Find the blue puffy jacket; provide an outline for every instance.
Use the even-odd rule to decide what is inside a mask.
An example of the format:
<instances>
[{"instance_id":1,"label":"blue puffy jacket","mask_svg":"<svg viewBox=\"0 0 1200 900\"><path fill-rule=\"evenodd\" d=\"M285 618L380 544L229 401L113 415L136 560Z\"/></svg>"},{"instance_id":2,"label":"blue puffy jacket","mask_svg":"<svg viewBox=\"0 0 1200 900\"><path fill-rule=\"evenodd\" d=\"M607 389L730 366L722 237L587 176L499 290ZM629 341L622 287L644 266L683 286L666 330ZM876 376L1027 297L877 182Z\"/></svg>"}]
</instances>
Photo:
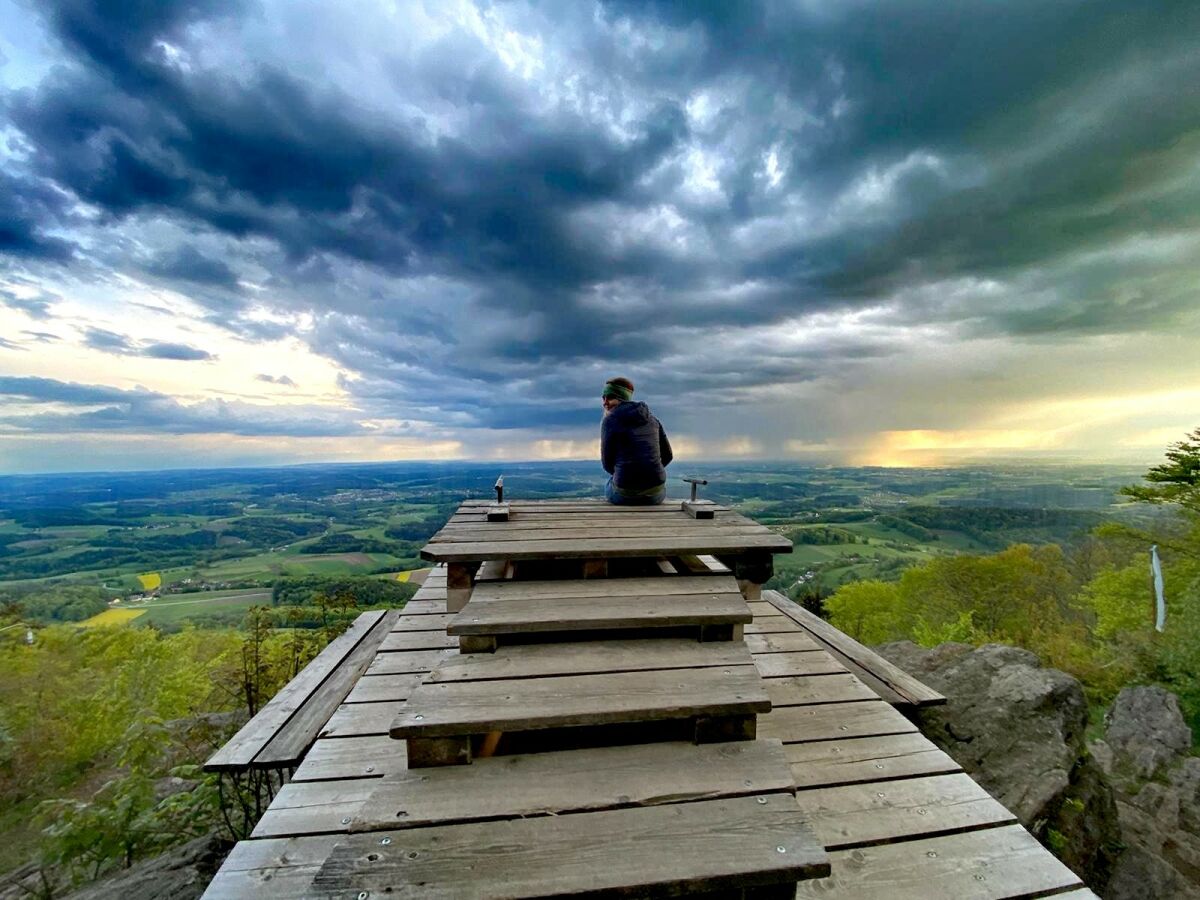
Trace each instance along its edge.
<instances>
[{"instance_id":1,"label":"blue puffy jacket","mask_svg":"<svg viewBox=\"0 0 1200 900\"><path fill-rule=\"evenodd\" d=\"M672 449L660 423L644 402L623 401L603 418L601 433L601 456L604 470L612 475L615 488L626 491L641 491L665 484L666 480L665 468L673 459Z\"/></svg>"}]
</instances>

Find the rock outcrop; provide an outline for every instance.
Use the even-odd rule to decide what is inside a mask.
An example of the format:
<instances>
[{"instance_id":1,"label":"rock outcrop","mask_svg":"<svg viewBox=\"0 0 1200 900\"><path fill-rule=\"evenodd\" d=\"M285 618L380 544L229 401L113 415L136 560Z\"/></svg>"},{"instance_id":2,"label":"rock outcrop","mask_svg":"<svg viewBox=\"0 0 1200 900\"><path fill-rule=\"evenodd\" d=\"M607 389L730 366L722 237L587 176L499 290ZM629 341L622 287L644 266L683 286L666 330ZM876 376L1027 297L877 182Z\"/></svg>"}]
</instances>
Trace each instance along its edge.
<instances>
[{"instance_id":1,"label":"rock outcrop","mask_svg":"<svg viewBox=\"0 0 1200 900\"><path fill-rule=\"evenodd\" d=\"M1092 744L1093 754L1103 765L1115 795L1125 850L1117 859L1107 896L1119 900L1137 900L1155 898L1200 898L1200 758L1191 756L1192 736L1174 695L1158 687L1132 687L1121 691L1108 713L1105 739Z\"/></svg>"},{"instance_id":2,"label":"rock outcrop","mask_svg":"<svg viewBox=\"0 0 1200 900\"><path fill-rule=\"evenodd\" d=\"M156 900L161 897L176 900L197 900L203 893L231 847L231 841L212 835L194 840L93 883L70 895L69 900Z\"/></svg>"},{"instance_id":3,"label":"rock outcrop","mask_svg":"<svg viewBox=\"0 0 1200 900\"><path fill-rule=\"evenodd\" d=\"M929 651L907 641L876 648L887 658L946 695L948 704L916 713L922 731L949 754L1098 893L1107 885L1120 849L1117 809L1103 771L1084 744L1088 715L1085 693L1077 680L1061 671L1042 667L1035 654L1016 648L994 644L976 648L963 644L945 644Z\"/></svg>"}]
</instances>

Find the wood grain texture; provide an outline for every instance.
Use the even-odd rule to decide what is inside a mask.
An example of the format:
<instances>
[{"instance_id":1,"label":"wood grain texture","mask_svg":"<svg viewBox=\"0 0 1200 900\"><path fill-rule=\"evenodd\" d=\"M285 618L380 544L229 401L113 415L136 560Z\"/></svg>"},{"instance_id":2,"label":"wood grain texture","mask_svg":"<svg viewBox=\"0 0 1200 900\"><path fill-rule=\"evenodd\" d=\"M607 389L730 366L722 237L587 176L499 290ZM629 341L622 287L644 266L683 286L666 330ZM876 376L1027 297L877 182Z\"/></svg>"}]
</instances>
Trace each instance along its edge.
<instances>
[{"instance_id":1,"label":"wood grain texture","mask_svg":"<svg viewBox=\"0 0 1200 900\"><path fill-rule=\"evenodd\" d=\"M813 614L774 591L764 591L763 598L807 630L812 636L828 645L858 665L914 706L938 705L947 702L945 697Z\"/></svg>"},{"instance_id":2,"label":"wood grain texture","mask_svg":"<svg viewBox=\"0 0 1200 900\"><path fill-rule=\"evenodd\" d=\"M428 672L444 661L457 654L455 649L445 650L421 650L378 653L368 668L367 674L372 675L401 674L422 674Z\"/></svg>"},{"instance_id":3,"label":"wood grain texture","mask_svg":"<svg viewBox=\"0 0 1200 900\"><path fill-rule=\"evenodd\" d=\"M1081 884L1078 878L1020 826L1005 826L973 832L831 853L832 875L822 881L798 884L797 900L928 900L942 897L957 900L989 900L1038 897Z\"/></svg>"},{"instance_id":4,"label":"wood grain texture","mask_svg":"<svg viewBox=\"0 0 1200 900\"><path fill-rule=\"evenodd\" d=\"M840 739L832 741L786 744L785 753L790 762L795 784L801 792L809 788L866 782L874 782L923 775L947 774L961 771L961 767L951 758L918 732L884 736Z\"/></svg>"},{"instance_id":5,"label":"wood grain texture","mask_svg":"<svg viewBox=\"0 0 1200 900\"><path fill-rule=\"evenodd\" d=\"M449 635L485 635L572 631L581 630L741 624L750 622L752 617L741 595L735 591L730 593L700 593L692 594L566 598L512 598L497 602L470 602L447 627Z\"/></svg>"},{"instance_id":6,"label":"wood grain texture","mask_svg":"<svg viewBox=\"0 0 1200 900\"><path fill-rule=\"evenodd\" d=\"M472 595L472 602L504 601L525 599L658 597L714 593L727 594L739 593L736 582L732 577L697 576L613 578L606 580L561 580L517 581L477 584Z\"/></svg>"},{"instance_id":7,"label":"wood grain texture","mask_svg":"<svg viewBox=\"0 0 1200 900\"><path fill-rule=\"evenodd\" d=\"M753 621L746 626L745 633L752 634L802 633L801 629L787 617L780 615L765 615L752 609ZM756 607L764 601L752 601Z\"/></svg>"},{"instance_id":8,"label":"wood grain texture","mask_svg":"<svg viewBox=\"0 0 1200 900\"><path fill-rule=\"evenodd\" d=\"M531 645L499 648L494 654L453 656L444 661L427 677L431 683L510 679L538 677L714 667L723 669L753 666L751 655L743 643L702 643L685 639L630 639L590 642Z\"/></svg>"},{"instance_id":9,"label":"wood grain texture","mask_svg":"<svg viewBox=\"0 0 1200 900\"><path fill-rule=\"evenodd\" d=\"M815 651L770 653L753 655L753 663L764 678L845 673L847 669L827 652Z\"/></svg>"},{"instance_id":10,"label":"wood grain texture","mask_svg":"<svg viewBox=\"0 0 1200 900\"><path fill-rule=\"evenodd\" d=\"M776 708L766 715L760 716L758 722L760 736L778 738L785 743L916 732L917 727L884 701L866 702L840 703Z\"/></svg>"},{"instance_id":11,"label":"wood grain texture","mask_svg":"<svg viewBox=\"0 0 1200 900\"><path fill-rule=\"evenodd\" d=\"M909 778L882 783L855 784L804 791L798 795L797 801L818 838L828 850L843 849L1014 823L1017 818L988 794L966 774L958 773Z\"/></svg>"},{"instance_id":12,"label":"wood grain texture","mask_svg":"<svg viewBox=\"0 0 1200 900\"><path fill-rule=\"evenodd\" d=\"M751 797L577 814L349 835L336 847L314 880L314 896L343 897L365 891L371 896L442 898L493 898L541 897L623 890L669 896L692 890L722 891L822 876L828 872L827 856L804 826L802 815L788 794L775 794L764 805ZM392 840L387 846L379 843L385 835Z\"/></svg>"},{"instance_id":13,"label":"wood grain texture","mask_svg":"<svg viewBox=\"0 0 1200 900\"><path fill-rule=\"evenodd\" d=\"M746 644L753 654L822 650L822 645L815 641L808 635L799 630L783 633L758 634L747 632L744 639Z\"/></svg>"},{"instance_id":14,"label":"wood grain texture","mask_svg":"<svg viewBox=\"0 0 1200 900\"><path fill-rule=\"evenodd\" d=\"M373 792L379 781L370 779L354 779L337 781L293 782L283 786L252 831L251 838L273 838L347 832L354 816Z\"/></svg>"},{"instance_id":15,"label":"wood grain texture","mask_svg":"<svg viewBox=\"0 0 1200 900\"><path fill-rule=\"evenodd\" d=\"M501 731L517 731L580 725L594 725L679 719L695 716L738 716L766 712L771 706L757 672L747 666L727 670L711 668L469 682L426 683L418 686L392 725L390 733L395 738L444 736Z\"/></svg>"},{"instance_id":16,"label":"wood grain texture","mask_svg":"<svg viewBox=\"0 0 1200 900\"><path fill-rule=\"evenodd\" d=\"M444 588L436 599L418 600L415 596L403 607L402 618L412 618L445 615L444 604Z\"/></svg>"},{"instance_id":17,"label":"wood grain texture","mask_svg":"<svg viewBox=\"0 0 1200 900\"><path fill-rule=\"evenodd\" d=\"M393 631L386 635L378 649L382 653L417 650L440 649L457 647L457 641L451 637L443 630L431 630L429 631Z\"/></svg>"},{"instance_id":18,"label":"wood grain texture","mask_svg":"<svg viewBox=\"0 0 1200 900\"><path fill-rule=\"evenodd\" d=\"M204 900L262 900L266 898L288 900L306 897L313 878L340 838L334 836L244 840L235 845L203 895Z\"/></svg>"},{"instance_id":19,"label":"wood grain texture","mask_svg":"<svg viewBox=\"0 0 1200 900\"><path fill-rule=\"evenodd\" d=\"M797 676L766 679L764 683L773 708L826 703L864 701L874 701L880 699L857 678L850 674L832 674L817 676Z\"/></svg>"},{"instance_id":20,"label":"wood grain texture","mask_svg":"<svg viewBox=\"0 0 1200 900\"><path fill-rule=\"evenodd\" d=\"M297 713L308 699L368 635L384 616L384 611L369 611L361 614L348 630L328 645L230 740L208 759L204 767L206 771L227 771L247 768L270 741Z\"/></svg>"},{"instance_id":21,"label":"wood grain texture","mask_svg":"<svg viewBox=\"0 0 1200 900\"><path fill-rule=\"evenodd\" d=\"M422 631L443 631L453 616L447 613L409 614L407 606L404 613L396 622L392 630L395 633Z\"/></svg>"},{"instance_id":22,"label":"wood grain texture","mask_svg":"<svg viewBox=\"0 0 1200 900\"><path fill-rule=\"evenodd\" d=\"M351 826L351 831L373 831L499 818L508 818L772 793L793 789L787 761L779 742L746 741L703 745L675 742L508 756L477 760L469 767L447 767L399 772L378 783Z\"/></svg>"},{"instance_id":23,"label":"wood grain texture","mask_svg":"<svg viewBox=\"0 0 1200 900\"><path fill-rule=\"evenodd\" d=\"M386 736L371 736L323 739L317 740L293 775L292 782L314 781L363 778L377 779L387 774L405 769L407 761L405 742L394 740Z\"/></svg>"},{"instance_id":24,"label":"wood grain texture","mask_svg":"<svg viewBox=\"0 0 1200 900\"><path fill-rule=\"evenodd\" d=\"M392 720L402 707L404 701L377 701L351 704L342 704L320 731L320 738L340 738L373 735L387 735Z\"/></svg>"},{"instance_id":25,"label":"wood grain texture","mask_svg":"<svg viewBox=\"0 0 1200 900\"><path fill-rule=\"evenodd\" d=\"M361 703L391 700L397 701L406 699L424 676L417 674L408 675L364 675L357 683L345 700L346 703Z\"/></svg>"},{"instance_id":26,"label":"wood grain texture","mask_svg":"<svg viewBox=\"0 0 1200 900\"><path fill-rule=\"evenodd\" d=\"M584 558L613 558L673 555L683 553L718 553L725 555L752 550L774 553L789 553L792 548L790 540L764 530L763 534L726 535L701 533L693 536L597 537L561 539L429 543L420 550L421 558L451 563L501 559L518 560Z\"/></svg>"}]
</instances>

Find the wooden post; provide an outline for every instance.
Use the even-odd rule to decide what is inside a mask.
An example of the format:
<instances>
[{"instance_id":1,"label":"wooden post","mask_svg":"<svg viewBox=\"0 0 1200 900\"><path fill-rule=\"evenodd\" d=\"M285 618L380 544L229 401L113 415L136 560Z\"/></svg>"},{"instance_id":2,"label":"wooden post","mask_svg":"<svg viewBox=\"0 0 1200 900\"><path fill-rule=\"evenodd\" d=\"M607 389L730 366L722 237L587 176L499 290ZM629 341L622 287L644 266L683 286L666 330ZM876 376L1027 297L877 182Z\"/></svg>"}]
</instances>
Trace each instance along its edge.
<instances>
[{"instance_id":1,"label":"wooden post","mask_svg":"<svg viewBox=\"0 0 1200 900\"><path fill-rule=\"evenodd\" d=\"M451 562L447 564L446 597L446 612L455 613L461 611L471 597L477 565Z\"/></svg>"},{"instance_id":2,"label":"wooden post","mask_svg":"<svg viewBox=\"0 0 1200 900\"><path fill-rule=\"evenodd\" d=\"M604 578L608 577L608 559L587 559L583 561L582 576L585 579Z\"/></svg>"},{"instance_id":3,"label":"wooden post","mask_svg":"<svg viewBox=\"0 0 1200 900\"><path fill-rule=\"evenodd\" d=\"M720 561L733 572L744 598L748 601L761 600L761 586L773 576L773 557L771 553L749 552L735 556L727 556L719 557Z\"/></svg>"},{"instance_id":4,"label":"wooden post","mask_svg":"<svg viewBox=\"0 0 1200 900\"><path fill-rule=\"evenodd\" d=\"M459 637L459 652L465 654L474 653L493 653L497 648L497 641L495 636L489 635L463 635Z\"/></svg>"},{"instance_id":5,"label":"wooden post","mask_svg":"<svg viewBox=\"0 0 1200 900\"><path fill-rule=\"evenodd\" d=\"M470 736L457 736L442 738L407 738L407 764L410 769L454 765L464 765L472 763Z\"/></svg>"},{"instance_id":6,"label":"wooden post","mask_svg":"<svg viewBox=\"0 0 1200 900\"><path fill-rule=\"evenodd\" d=\"M697 717L695 721L695 743L699 744L751 740L756 740L756 714L737 715L706 717Z\"/></svg>"}]
</instances>

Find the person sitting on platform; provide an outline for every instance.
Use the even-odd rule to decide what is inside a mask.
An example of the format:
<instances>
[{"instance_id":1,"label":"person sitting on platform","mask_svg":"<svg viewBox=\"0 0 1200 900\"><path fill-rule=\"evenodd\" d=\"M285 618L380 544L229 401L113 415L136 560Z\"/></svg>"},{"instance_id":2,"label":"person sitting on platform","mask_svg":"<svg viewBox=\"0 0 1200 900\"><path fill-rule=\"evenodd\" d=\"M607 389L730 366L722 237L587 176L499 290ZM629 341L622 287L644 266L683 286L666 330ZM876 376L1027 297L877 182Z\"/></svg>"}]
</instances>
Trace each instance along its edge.
<instances>
[{"instance_id":1,"label":"person sitting on platform","mask_svg":"<svg viewBox=\"0 0 1200 900\"><path fill-rule=\"evenodd\" d=\"M606 499L612 504L646 505L662 504L666 496L666 466L673 460L673 453L664 429L645 403L632 401L634 386L627 378L612 378L606 383L602 395L604 414L601 431L601 459L604 469L610 475L605 488Z\"/></svg>"}]
</instances>

